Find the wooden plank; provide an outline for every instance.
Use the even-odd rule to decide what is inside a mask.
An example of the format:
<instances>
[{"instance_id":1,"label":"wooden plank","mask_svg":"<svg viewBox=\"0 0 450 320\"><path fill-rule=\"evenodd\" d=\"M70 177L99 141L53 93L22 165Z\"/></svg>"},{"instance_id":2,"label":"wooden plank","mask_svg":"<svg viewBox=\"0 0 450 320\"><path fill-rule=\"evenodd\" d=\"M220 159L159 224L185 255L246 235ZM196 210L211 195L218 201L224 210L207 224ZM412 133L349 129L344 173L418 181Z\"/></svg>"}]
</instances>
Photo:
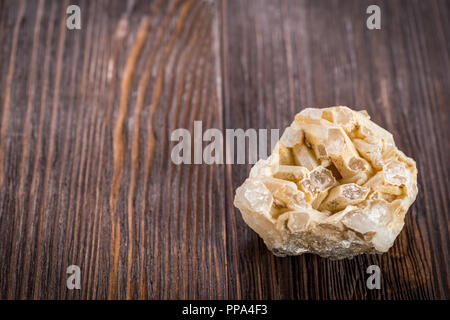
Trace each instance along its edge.
<instances>
[{"instance_id":1,"label":"wooden plank","mask_svg":"<svg viewBox=\"0 0 450 320\"><path fill-rule=\"evenodd\" d=\"M449 49L449 4L444 0L382 2L382 30L370 32L365 26L367 1L303 1L289 0L206 1L202 0L106 1L20 1L0 0L0 243L0 299L411 299L449 298L448 161ZM194 120L201 120L204 128L285 128L304 105L321 107L342 104L367 109L374 120L392 132L399 147L418 162L420 193L406 220L406 226L392 249L383 256L363 256L347 261L330 261L310 255L287 258L274 258L254 232L247 227L232 203L235 189L247 176L251 165L175 165L171 160L170 134L178 127L193 131ZM366 290L366 267L372 264L382 267L382 290ZM81 7L82 30L66 29L66 8L71 3ZM66 268L73 264L81 267L81 290L66 289Z\"/></svg>"},{"instance_id":2,"label":"wooden plank","mask_svg":"<svg viewBox=\"0 0 450 320\"><path fill-rule=\"evenodd\" d=\"M229 256L236 259L237 266L235 270L241 285L241 292L237 292L235 297L289 299L378 299L426 299L449 296L448 193L444 188L448 180L448 147L446 142L449 98L448 3L442 1L420 2L385 2L381 3L382 19L382 30L370 31L365 27L366 17L365 10L372 3L368 1L221 1L224 115L225 127L252 128L285 128L303 107L323 107L335 105L345 105L367 110L374 121L392 132L399 148L417 160L420 189L418 199L409 211L405 228L388 254L380 256L363 256L347 261L330 261L311 255L288 258L274 258L265 248L263 243L244 223L238 213L230 218L230 224L236 226L236 245L229 243ZM368 290L365 285L366 269L371 264L379 265L383 273L382 290ZM250 165L235 165L227 172L230 194L248 175ZM227 197L227 204L231 207L231 199Z\"/></svg>"}]
</instances>

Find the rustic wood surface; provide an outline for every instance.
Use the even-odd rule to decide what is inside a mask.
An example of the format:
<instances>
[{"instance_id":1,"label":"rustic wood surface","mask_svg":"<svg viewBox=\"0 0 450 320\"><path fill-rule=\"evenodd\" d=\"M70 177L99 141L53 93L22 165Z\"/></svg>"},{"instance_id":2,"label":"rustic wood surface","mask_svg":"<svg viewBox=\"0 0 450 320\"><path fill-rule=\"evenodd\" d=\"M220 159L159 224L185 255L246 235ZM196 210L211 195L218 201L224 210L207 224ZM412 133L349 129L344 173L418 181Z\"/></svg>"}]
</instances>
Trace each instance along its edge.
<instances>
[{"instance_id":1,"label":"rustic wood surface","mask_svg":"<svg viewBox=\"0 0 450 320\"><path fill-rule=\"evenodd\" d=\"M283 0L185 1L32 1L0 0L0 299L209 299L449 299L449 204L450 1L287 1ZM346 105L368 110L373 120L393 133L398 147L418 162L419 196L407 215L406 226L387 255L357 257L352 260L331 261L311 255L283 258L274 257L254 232L247 227L232 203L235 190L247 176L251 165L176 165L171 162L170 132L179 127L192 129L194 120L203 120L203 128L285 128L304 106L324 107L332 105ZM67 30L65 10L70 3L81 7L82 30ZM366 268L374 263L382 269L381 290L366 289ZM366 29L366 8L376 2L381 8L381 30ZM77 264L81 269L81 290L66 289L66 267Z\"/></svg>"}]
</instances>

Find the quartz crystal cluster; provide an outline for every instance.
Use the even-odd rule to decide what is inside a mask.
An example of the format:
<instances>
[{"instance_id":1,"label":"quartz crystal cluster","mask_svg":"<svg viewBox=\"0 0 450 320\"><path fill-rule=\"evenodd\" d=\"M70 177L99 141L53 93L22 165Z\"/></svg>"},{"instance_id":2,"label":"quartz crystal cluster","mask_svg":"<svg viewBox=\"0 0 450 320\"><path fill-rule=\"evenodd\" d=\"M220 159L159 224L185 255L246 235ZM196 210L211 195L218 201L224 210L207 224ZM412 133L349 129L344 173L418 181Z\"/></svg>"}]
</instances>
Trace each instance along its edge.
<instances>
[{"instance_id":1,"label":"quartz crystal cluster","mask_svg":"<svg viewBox=\"0 0 450 320\"><path fill-rule=\"evenodd\" d=\"M236 191L234 203L241 212L246 223L261 236L269 249L276 255L280 256L313 253L333 259L349 258L362 253L382 253L388 251L403 227L405 214L417 196L417 172L415 161L397 149L391 133L372 122L366 111L356 111L340 106L321 109L307 108L297 114L294 121L284 132L268 159L258 161L251 170L249 177Z\"/></svg>"}]
</instances>

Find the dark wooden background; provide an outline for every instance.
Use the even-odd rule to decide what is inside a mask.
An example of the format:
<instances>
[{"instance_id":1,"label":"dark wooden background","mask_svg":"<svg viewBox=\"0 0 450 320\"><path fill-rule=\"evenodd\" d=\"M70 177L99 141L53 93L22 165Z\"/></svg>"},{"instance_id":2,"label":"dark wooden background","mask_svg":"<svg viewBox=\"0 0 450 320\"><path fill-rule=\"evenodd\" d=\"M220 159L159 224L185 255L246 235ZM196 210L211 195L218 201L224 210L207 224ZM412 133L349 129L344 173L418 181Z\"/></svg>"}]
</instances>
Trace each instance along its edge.
<instances>
[{"instance_id":1,"label":"dark wooden background","mask_svg":"<svg viewBox=\"0 0 450 320\"><path fill-rule=\"evenodd\" d=\"M198 299L449 299L449 207L450 1L287 1L283 0L223 1L32 1L0 0L0 298L73 299ZM246 226L233 203L234 192L247 176L251 165L174 165L171 161L170 133L177 127L192 129L194 120L203 120L203 128L285 128L304 106L323 107L340 104L368 110L374 121L393 132L398 147L418 162L419 196L406 217L406 225L392 249L382 256L362 256L346 261L331 261L311 255L283 258L274 257L254 232ZM65 10L70 3L81 7L82 30L67 30ZM382 269L381 291L366 289L366 268L374 263ZM366 29L366 9L371 3L381 6L381 30ZM81 290L66 289L66 267L73 264L81 267Z\"/></svg>"}]
</instances>

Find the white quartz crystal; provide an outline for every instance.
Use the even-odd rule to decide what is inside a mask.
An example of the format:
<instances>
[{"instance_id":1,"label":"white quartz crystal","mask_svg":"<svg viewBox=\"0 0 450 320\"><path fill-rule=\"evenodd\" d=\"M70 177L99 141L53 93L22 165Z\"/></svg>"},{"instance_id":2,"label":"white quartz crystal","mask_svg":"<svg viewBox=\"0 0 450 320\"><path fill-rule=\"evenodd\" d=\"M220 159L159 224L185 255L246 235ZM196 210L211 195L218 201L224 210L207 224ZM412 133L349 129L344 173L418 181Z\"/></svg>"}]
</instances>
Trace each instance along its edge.
<instances>
[{"instance_id":1,"label":"white quartz crystal","mask_svg":"<svg viewBox=\"0 0 450 320\"><path fill-rule=\"evenodd\" d=\"M388 251L403 227L405 214L417 196L417 169L414 161L397 149L390 133L372 122L366 111L355 111L340 106L321 109L307 108L297 114L293 123L287 128L268 159L258 161L250 172L249 178L237 189L234 204L241 212L245 222L263 238L268 248L275 254L279 256L313 253L333 259L349 258L362 253L382 253Z\"/></svg>"}]
</instances>

